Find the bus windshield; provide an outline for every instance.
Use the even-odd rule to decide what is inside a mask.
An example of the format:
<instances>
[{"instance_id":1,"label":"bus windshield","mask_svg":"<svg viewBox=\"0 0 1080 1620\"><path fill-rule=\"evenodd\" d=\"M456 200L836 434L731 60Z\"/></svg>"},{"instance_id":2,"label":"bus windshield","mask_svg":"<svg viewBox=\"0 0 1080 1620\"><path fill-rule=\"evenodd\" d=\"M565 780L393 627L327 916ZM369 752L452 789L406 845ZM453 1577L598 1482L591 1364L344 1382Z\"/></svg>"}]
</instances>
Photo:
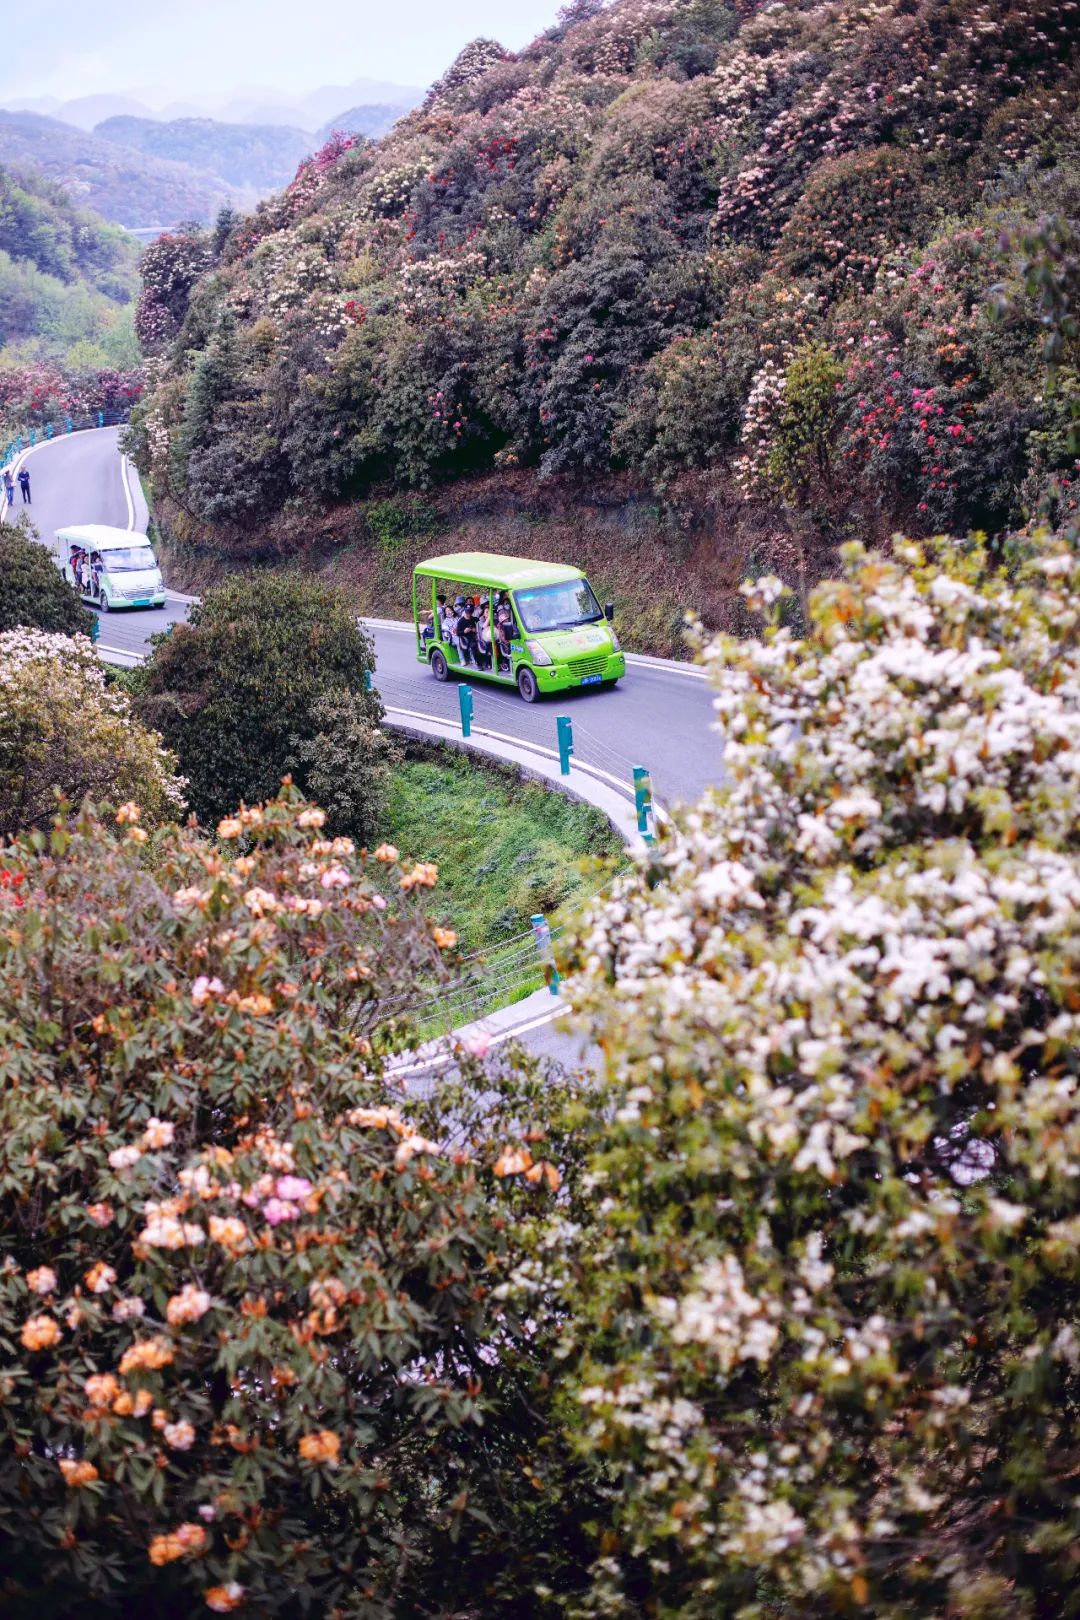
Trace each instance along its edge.
<instances>
[{"instance_id":1,"label":"bus windshield","mask_svg":"<svg viewBox=\"0 0 1080 1620\"><path fill-rule=\"evenodd\" d=\"M601 620L603 615L587 579L579 579L517 592L514 597L525 632L534 633L571 628Z\"/></svg>"},{"instance_id":2,"label":"bus windshield","mask_svg":"<svg viewBox=\"0 0 1080 1620\"><path fill-rule=\"evenodd\" d=\"M157 565L152 548L148 545L112 549L103 555L103 560L109 573L154 570Z\"/></svg>"}]
</instances>

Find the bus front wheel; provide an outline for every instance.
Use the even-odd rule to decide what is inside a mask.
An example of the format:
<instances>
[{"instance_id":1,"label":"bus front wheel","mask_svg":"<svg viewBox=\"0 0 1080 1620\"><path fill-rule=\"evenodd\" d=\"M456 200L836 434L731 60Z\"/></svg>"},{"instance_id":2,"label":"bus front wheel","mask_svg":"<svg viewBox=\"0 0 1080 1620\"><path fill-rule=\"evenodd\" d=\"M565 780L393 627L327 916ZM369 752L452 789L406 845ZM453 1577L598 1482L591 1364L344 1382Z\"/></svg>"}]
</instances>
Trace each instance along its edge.
<instances>
[{"instance_id":1,"label":"bus front wheel","mask_svg":"<svg viewBox=\"0 0 1080 1620\"><path fill-rule=\"evenodd\" d=\"M440 682L447 681L449 672L447 661L442 652L436 650L431 653L429 661L431 670L436 680Z\"/></svg>"},{"instance_id":2,"label":"bus front wheel","mask_svg":"<svg viewBox=\"0 0 1080 1620\"><path fill-rule=\"evenodd\" d=\"M537 699L539 692L538 684L534 673L529 668L523 668L518 672L517 683L520 695L526 703L534 703Z\"/></svg>"}]
</instances>

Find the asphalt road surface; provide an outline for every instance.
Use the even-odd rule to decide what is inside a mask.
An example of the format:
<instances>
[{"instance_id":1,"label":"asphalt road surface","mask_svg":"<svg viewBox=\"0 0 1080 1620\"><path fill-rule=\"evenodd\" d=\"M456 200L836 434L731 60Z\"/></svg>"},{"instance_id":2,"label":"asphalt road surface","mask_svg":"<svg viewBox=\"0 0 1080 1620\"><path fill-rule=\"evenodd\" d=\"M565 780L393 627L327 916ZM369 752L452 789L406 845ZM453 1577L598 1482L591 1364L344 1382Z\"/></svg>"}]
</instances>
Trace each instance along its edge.
<instances>
[{"instance_id":1,"label":"asphalt road surface","mask_svg":"<svg viewBox=\"0 0 1080 1620\"><path fill-rule=\"evenodd\" d=\"M474 682L475 724L523 741L556 748L556 714L568 714L573 721L575 756L629 785L634 766L647 766L661 804L692 800L721 778L720 747L711 730L711 687L700 672L678 664L631 657L626 677L615 690L568 692L530 706L515 693ZM33 505L24 509L17 495L14 517L26 510L43 542L51 547L57 528L86 522L136 528L140 511L135 472L126 468L117 445L118 429L108 428L59 437L31 452L24 463L31 474ZM431 717L454 719L459 712L456 683L439 684L417 661L413 629L380 621L369 626L376 645L378 686L386 705ZM115 611L101 616L100 647L139 658L149 650L151 638L187 616L189 599L170 592L164 609ZM528 1033L525 1044L569 1061L578 1056L577 1044L547 1025Z\"/></svg>"}]
</instances>

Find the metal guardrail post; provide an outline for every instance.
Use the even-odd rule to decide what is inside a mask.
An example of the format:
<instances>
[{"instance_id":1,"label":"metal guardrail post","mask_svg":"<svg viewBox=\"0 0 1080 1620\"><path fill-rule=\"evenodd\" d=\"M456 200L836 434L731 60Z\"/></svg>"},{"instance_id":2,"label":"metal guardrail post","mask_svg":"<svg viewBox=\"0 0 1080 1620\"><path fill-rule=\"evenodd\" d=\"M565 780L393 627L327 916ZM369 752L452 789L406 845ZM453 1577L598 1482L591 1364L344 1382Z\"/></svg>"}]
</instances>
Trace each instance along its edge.
<instances>
[{"instance_id":1,"label":"metal guardrail post","mask_svg":"<svg viewBox=\"0 0 1080 1620\"><path fill-rule=\"evenodd\" d=\"M574 751L573 743L572 720L566 716L558 716L557 720L558 742L560 757L561 773L565 776L570 774L571 764L571 756Z\"/></svg>"},{"instance_id":2,"label":"metal guardrail post","mask_svg":"<svg viewBox=\"0 0 1080 1620\"><path fill-rule=\"evenodd\" d=\"M646 843L655 843L654 820L654 809L650 773L645 767L635 766L633 773L638 829Z\"/></svg>"},{"instance_id":3,"label":"metal guardrail post","mask_svg":"<svg viewBox=\"0 0 1080 1620\"><path fill-rule=\"evenodd\" d=\"M463 737L467 738L471 736L474 705L473 693L470 686L464 684L459 687L459 698L462 732Z\"/></svg>"},{"instance_id":4,"label":"metal guardrail post","mask_svg":"<svg viewBox=\"0 0 1080 1620\"><path fill-rule=\"evenodd\" d=\"M560 988L560 977L555 965L554 952L550 928L546 918L543 914L532 915L531 922L538 952L547 974L549 990L552 995L558 995Z\"/></svg>"}]
</instances>

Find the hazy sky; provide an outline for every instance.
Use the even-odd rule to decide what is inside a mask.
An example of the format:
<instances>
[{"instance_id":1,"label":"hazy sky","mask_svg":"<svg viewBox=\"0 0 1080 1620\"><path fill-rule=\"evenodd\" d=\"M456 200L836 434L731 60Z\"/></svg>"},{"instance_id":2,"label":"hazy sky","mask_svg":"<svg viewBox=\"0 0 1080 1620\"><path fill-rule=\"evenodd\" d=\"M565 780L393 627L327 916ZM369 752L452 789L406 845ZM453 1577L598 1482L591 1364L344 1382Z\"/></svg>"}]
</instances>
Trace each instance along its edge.
<instances>
[{"instance_id":1,"label":"hazy sky","mask_svg":"<svg viewBox=\"0 0 1080 1620\"><path fill-rule=\"evenodd\" d=\"M478 35L493 36L512 49L527 43L554 20L562 0L320 0L144 0L136 8L127 0L52 0L49 6L25 12L22 25L5 28L0 63L0 105L11 98L50 95L63 99L97 92L159 87L165 100L196 92L262 86L301 92L362 77L423 86L437 78L463 45Z\"/></svg>"}]
</instances>

